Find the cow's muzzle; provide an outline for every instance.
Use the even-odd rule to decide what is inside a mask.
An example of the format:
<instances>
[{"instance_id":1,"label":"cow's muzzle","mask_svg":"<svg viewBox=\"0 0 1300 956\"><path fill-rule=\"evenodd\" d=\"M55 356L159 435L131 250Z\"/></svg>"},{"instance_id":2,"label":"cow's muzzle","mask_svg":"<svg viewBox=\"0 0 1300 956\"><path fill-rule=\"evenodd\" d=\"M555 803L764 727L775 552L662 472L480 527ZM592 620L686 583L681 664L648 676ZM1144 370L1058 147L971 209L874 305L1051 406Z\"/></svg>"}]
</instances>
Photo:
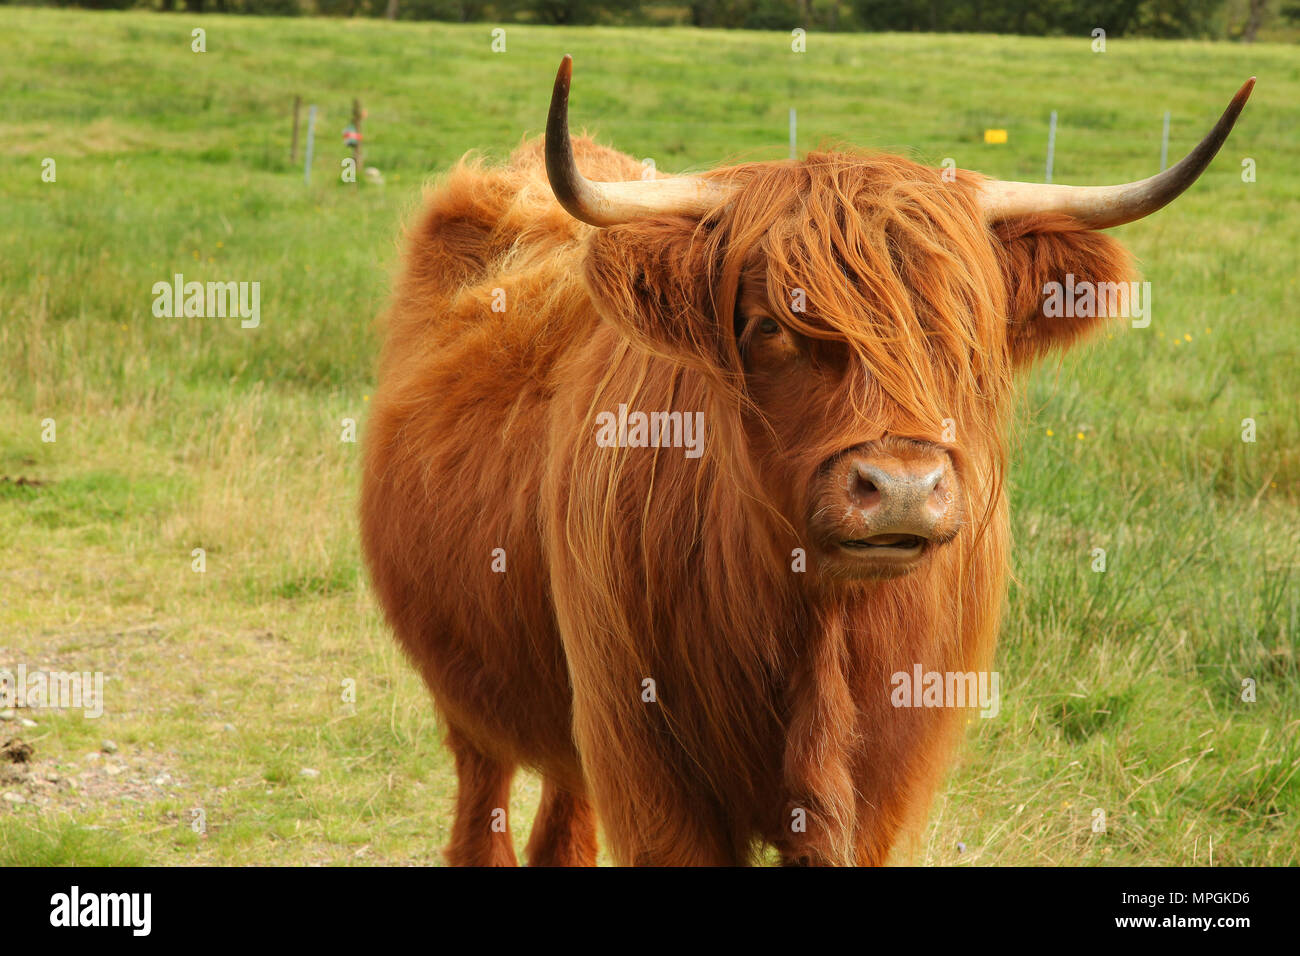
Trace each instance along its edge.
<instances>
[{"instance_id":1,"label":"cow's muzzle","mask_svg":"<svg viewBox=\"0 0 1300 956\"><path fill-rule=\"evenodd\" d=\"M961 510L958 480L948 453L939 446L922 442L888 439L847 450L829 461L823 469L814 502L812 527L834 575L852 577L892 577L907 573L919 563L927 550L953 539L960 524Z\"/></svg>"}]
</instances>

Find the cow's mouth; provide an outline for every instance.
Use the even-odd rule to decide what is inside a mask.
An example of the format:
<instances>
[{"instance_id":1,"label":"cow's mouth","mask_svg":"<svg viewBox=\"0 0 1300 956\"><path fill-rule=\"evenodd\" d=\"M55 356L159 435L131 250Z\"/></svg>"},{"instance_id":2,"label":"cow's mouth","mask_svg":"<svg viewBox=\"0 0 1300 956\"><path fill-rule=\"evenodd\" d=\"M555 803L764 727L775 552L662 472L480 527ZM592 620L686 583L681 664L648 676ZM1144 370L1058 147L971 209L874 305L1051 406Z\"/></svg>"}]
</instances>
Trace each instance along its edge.
<instances>
[{"instance_id":1,"label":"cow's mouth","mask_svg":"<svg viewBox=\"0 0 1300 956\"><path fill-rule=\"evenodd\" d=\"M841 541L839 547L857 553L885 557L904 558L918 556L925 547L926 540L920 536L907 534L880 534L866 538Z\"/></svg>"}]
</instances>

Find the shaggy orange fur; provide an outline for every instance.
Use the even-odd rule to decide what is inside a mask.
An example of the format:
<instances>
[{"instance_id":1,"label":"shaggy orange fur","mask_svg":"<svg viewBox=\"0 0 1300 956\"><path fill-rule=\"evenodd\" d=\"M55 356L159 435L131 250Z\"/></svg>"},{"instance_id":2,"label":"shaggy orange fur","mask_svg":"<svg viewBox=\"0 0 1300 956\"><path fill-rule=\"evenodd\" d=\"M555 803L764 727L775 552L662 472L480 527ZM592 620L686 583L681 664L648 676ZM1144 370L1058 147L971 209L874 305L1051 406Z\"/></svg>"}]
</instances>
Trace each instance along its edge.
<instances>
[{"instance_id":1,"label":"shaggy orange fur","mask_svg":"<svg viewBox=\"0 0 1300 956\"><path fill-rule=\"evenodd\" d=\"M550 195L539 141L528 142L501 168L463 161L426 200L396 289L367 437L361 514L365 552L386 617L433 695L455 756L460 785L449 862L512 865L515 854L503 820L512 771L530 766L546 779L528 850L531 864L593 864L596 818L618 863L746 864L762 845L774 846L788 864L883 864L901 836L920 827L968 709L893 707L890 676L901 671L977 672L990 666L1008 565L1004 435L1014 368L1079 335L1090 321L1041 317L1045 281L1126 281L1130 262L1115 241L1057 218L1020 219L989 230L979 216L972 173L947 183L938 171L892 156L813 153L801 162L755 163L710 172L741 186L733 201L699 219L666 217L598 230L571 219ZM942 446L960 477L966 517L955 540L930 554L913 573L890 580L841 580L805 540L813 488L827 458L858 445L910 441ZM699 459L674 448L599 447L596 415L619 407L703 413L707 434ZM755 283L787 337L785 351L762 351L738 323L738 298ZM595 180L637 179L640 163L582 138L574 143L579 165Z\"/></svg>"}]
</instances>

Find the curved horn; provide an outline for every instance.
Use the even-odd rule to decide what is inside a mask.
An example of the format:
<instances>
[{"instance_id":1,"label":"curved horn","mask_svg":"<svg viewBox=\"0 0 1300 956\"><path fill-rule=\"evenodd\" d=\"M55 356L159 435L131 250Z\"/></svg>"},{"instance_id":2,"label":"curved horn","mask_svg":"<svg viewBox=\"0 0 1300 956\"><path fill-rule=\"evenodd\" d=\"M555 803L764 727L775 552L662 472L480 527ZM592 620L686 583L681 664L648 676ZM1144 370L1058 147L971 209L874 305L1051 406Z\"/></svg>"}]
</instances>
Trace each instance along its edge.
<instances>
[{"instance_id":1,"label":"curved horn","mask_svg":"<svg viewBox=\"0 0 1300 956\"><path fill-rule=\"evenodd\" d=\"M1113 227L1142 218L1160 209L1186 190L1206 169L1231 131L1254 86L1255 78L1251 77L1236 94L1215 126L1195 149L1174 166L1150 178L1122 185L1086 187L987 180L981 184L979 198L987 222L995 222L1013 217L1038 213L1061 213L1071 216L1089 228L1098 229Z\"/></svg>"},{"instance_id":2,"label":"curved horn","mask_svg":"<svg viewBox=\"0 0 1300 956\"><path fill-rule=\"evenodd\" d=\"M591 182L577 170L568 128L568 100L573 58L566 54L562 60L556 77L546 128L545 155L548 178L557 200L574 217L591 225L603 227L668 214L701 215L732 195L733 190L711 181L694 176L621 182Z\"/></svg>"}]
</instances>

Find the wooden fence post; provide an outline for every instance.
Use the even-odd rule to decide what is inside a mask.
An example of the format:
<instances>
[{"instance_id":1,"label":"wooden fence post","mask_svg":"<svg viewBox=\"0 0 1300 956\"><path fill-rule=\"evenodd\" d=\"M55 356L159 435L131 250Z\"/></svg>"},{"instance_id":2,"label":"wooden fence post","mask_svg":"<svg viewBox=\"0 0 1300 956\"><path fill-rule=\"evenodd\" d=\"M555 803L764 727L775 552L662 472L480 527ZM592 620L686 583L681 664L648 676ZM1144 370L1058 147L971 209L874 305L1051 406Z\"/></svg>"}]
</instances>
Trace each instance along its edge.
<instances>
[{"instance_id":1,"label":"wooden fence post","mask_svg":"<svg viewBox=\"0 0 1300 956\"><path fill-rule=\"evenodd\" d=\"M356 133L356 138L352 145L356 179L355 183L359 183L364 173L363 164L362 131L363 112L359 98L353 100L352 125Z\"/></svg>"},{"instance_id":2,"label":"wooden fence post","mask_svg":"<svg viewBox=\"0 0 1300 956\"><path fill-rule=\"evenodd\" d=\"M317 107L314 103L309 109L308 125L306 141L306 155L304 167L304 181L306 185L310 185L310 177L313 155L314 139L314 135L317 111Z\"/></svg>"}]
</instances>

